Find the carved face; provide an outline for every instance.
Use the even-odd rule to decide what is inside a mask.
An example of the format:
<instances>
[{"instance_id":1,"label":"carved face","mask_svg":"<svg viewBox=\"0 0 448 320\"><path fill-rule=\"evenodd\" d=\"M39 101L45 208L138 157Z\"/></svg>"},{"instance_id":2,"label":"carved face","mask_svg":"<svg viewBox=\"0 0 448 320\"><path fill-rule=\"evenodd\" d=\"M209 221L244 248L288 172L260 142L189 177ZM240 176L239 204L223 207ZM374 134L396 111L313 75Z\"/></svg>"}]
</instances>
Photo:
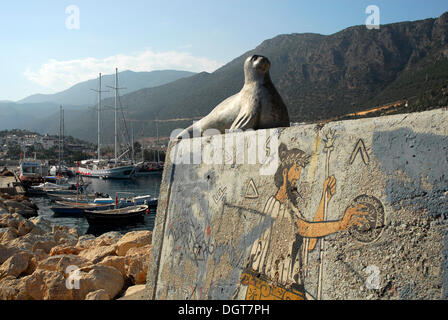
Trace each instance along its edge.
<instances>
[{"instance_id":1,"label":"carved face","mask_svg":"<svg viewBox=\"0 0 448 320\"><path fill-rule=\"evenodd\" d=\"M253 72L255 70L259 72L264 74L269 72L270 66L270 62L266 57L258 55L253 55L249 57L248 57L245 62L245 68L246 72L251 71Z\"/></svg>"},{"instance_id":2,"label":"carved face","mask_svg":"<svg viewBox=\"0 0 448 320\"><path fill-rule=\"evenodd\" d=\"M300 176L301 171L301 167L294 164L288 171L288 180L291 184L292 187L294 187Z\"/></svg>"}]
</instances>

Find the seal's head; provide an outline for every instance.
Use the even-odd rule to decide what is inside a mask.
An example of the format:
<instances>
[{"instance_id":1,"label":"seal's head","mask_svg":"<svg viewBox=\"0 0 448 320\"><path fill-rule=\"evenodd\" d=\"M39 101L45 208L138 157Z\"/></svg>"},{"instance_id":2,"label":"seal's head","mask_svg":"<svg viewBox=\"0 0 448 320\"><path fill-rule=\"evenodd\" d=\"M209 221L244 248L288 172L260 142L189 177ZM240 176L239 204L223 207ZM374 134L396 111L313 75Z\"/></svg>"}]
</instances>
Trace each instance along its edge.
<instances>
[{"instance_id":1,"label":"seal's head","mask_svg":"<svg viewBox=\"0 0 448 320\"><path fill-rule=\"evenodd\" d=\"M246 82L249 81L257 81L269 77L270 61L266 57L259 55L252 55L247 58L244 65L244 69Z\"/></svg>"}]
</instances>

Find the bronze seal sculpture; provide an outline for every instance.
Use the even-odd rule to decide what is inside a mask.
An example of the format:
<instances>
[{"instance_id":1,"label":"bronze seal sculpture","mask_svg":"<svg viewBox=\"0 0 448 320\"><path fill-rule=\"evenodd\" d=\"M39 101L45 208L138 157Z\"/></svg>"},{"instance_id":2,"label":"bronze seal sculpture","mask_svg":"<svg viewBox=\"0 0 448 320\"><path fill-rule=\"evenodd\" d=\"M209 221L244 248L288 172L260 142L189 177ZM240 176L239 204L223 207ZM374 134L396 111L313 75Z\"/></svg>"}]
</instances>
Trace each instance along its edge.
<instances>
[{"instance_id":1,"label":"bronze seal sculpture","mask_svg":"<svg viewBox=\"0 0 448 320\"><path fill-rule=\"evenodd\" d=\"M245 82L243 87L240 92L228 98L215 107L209 114L188 128L182 131L177 137L178 139L191 137L193 132L197 132L202 136L207 129L214 129L224 134L226 130L234 131L239 129L243 130L250 129L264 129L280 127L289 127L290 125L287 108L271 80L269 72L271 63L266 57L258 55L252 55L246 59L244 66Z\"/></svg>"}]
</instances>

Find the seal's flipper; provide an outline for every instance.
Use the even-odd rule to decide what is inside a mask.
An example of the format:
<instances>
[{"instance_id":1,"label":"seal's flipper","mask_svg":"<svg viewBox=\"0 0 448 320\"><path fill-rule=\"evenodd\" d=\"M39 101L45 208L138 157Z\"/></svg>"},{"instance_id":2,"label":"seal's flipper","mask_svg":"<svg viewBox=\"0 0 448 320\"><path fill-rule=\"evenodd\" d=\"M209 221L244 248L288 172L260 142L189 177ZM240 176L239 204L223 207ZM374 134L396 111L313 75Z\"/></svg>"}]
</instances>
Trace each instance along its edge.
<instances>
[{"instance_id":1,"label":"seal's flipper","mask_svg":"<svg viewBox=\"0 0 448 320\"><path fill-rule=\"evenodd\" d=\"M252 129L256 126L259 114L258 112L249 112L251 113L244 112L240 112L240 113L235 120L232 125L230 129L230 131L241 129L243 130L246 129Z\"/></svg>"}]
</instances>

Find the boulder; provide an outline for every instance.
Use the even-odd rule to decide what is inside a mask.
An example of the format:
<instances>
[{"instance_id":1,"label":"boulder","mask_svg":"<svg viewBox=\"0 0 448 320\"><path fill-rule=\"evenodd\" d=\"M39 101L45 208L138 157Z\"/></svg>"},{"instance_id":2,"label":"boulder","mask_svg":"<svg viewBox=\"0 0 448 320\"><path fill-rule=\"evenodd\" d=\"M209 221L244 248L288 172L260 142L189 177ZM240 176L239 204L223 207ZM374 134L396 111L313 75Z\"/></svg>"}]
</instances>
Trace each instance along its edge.
<instances>
[{"instance_id":1,"label":"boulder","mask_svg":"<svg viewBox=\"0 0 448 320\"><path fill-rule=\"evenodd\" d=\"M22 202L22 204L23 204L29 208L36 210L38 210L39 209L36 204L35 204L28 199L24 199Z\"/></svg>"},{"instance_id":2,"label":"boulder","mask_svg":"<svg viewBox=\"0 0 448 320\"><path fill-rule=\"evenodd\" d=\"M124 277L126 276L126 272L125 265L126 258L121 256L107 256L100 262L96 264L99 265L110 266L116 268Z\"/></svg>"},{"instance_id":3,"label":"boulder","mask_svg":"<svg viewBox=\"0 0 448 320\"><path fill-rule=\"evenodd\" d=\"M17 229L19 225L24 219L21 215L15 213L13 214L6 214L1 217L0 222L0 226L3 227L10 227L16 229Z\"/></svg>"},{"instance_id":4,"label":"boulder","mask_svg":"<svg viewBox=\"0 0 448 320\"><path fill-rule=\"evenodd\" d=\"M128 233L121 238L117 243L117 255L121 256L125 256L128 250L132 248L138 247L142 247L151 244L152 238L152 231L133 231Z\"/></svg>"},{"instance_id":5,"label":"boulder","mask_svg":"<svg viewBox=\"0 0 448 320\"><path fill-rule=\"evenodd\" d=\"M14 247L18 248L22 250L28 250L34 252L38 249L42 249L48 254L52 247L56 246L57 244L51 235L37 235L29 233L21 237L8 242L7 247Z\"/></svg>"},{"instance_id":6,"label":"boulder","mask_svg":"<svg viewBox=\"0 0 448 320\"><path fill-rule=\"evenodd\" d=\"M67 287L66 279L61 272L38 269L31 275L23 278L22 282L23 281L25 285L26 293L28 299L37 300L73 300L73 297L76 290L72 289L68 286Z\"/></svg>"},{"instance_id":7,"label":"boulder","mask_svg":"<svg viewBox=\"0 0 448 320\"><path fill-rule=\"evenodd\" d=\"M0 265L1 265L8 259L13 255L20 251L16 248L10 248L0 244Z\"/></svg>"},{"instance_id":8,"label":"boulder","mask_svg":"<svg viewBox=\"0 0 448 320\"><path fill-rule=\"evenodd\" d=\"M111 300L111 298L104 288L96 291L88 293L86 296L85 300Z\"/></svg>"},{"instance_id":9,"label":"boulder","mask_svg":"<svg viewBox=\"0 0 448 320\"><path fill-rule=\"evenodd\" d=\"M19 224L17 228L17 231L19 236L23 236L31 232L35 226L33 223L28 220L24 219Z\"/></svg>"},{"instance_id":10,"label":"boulder","mask_svg":"<svg viewBox=\"0 0 448 320\"><path fill-rule=\"evenodd\" d=\"M33 252L37 252L37 250L41 250L47 254L49 254L52 248L56 246L58 244L50 237L46 237L44 236L40 241L36 241L33 246L32 249Z\"/></svg>"},{"instance_id":11,"label":"boulder","mask_svg":"<svg viewBox=\"0 0 448 320\"><path fill-rule=\"evenodd\" d=\"M145 292L145 285L136 285L128 288L124 294L119 300L143 300Z\"/></svg>"},{"instance_id":12,"label":"boulder","mask_svg":"<svg viewBox=\"0 0 448 320\"><path fill-rule=\"evenodd\" d=\"M0 240L2 236L8 229L9 228L4 227L0 227Z\"/></svg>"},{"instance_id":13,"label":"boulder","mask_svg":"<svg viewBox=\"0 0 448 320\"><path fill-rule=\"evenodd\" d=\"M90 234L88 234L79 237L77 242L76 247L83 248L91 248L95 243L96 237Z\"/></svg>"},{"instance_id":14,"label":"boulder","mask_svg":"<svg viewBox=\"0 0 448 320\"><path fill-rule=\"evenodd\" d=\"M22 203L18 201L14 200L10 199L12 200L7 200L3 201L3 203L8 209L12 208L14 209L13 212L16 212L15 208L18 211L27 209L30 207L28 207Z\"/></svg>"},{"instance_id":15,"label":"boulder","mask_svg":"<svg viewBox=\"0 0 448 320\"><path fill-rule=\"evenodd\" d=\"M47 258L48 258L49 254L42 249L40 248L33 250L34 257L35 257L37 261L41 261Z\"/></svg>"},{"instance_id":16,"label":"boulder","mask_svg":"<svg viewBox=\"0 0 448 320\"><path fill-rule=\"evenodd\" d=\"M103 234L96 238L95 242L97 246L107 246L116 244L123 236L121 233L114 231L110 232L108 232Z\"/></svg>"},{"instance_id":17,"label":"boulder","mask_svg":"<svg viewBox=\"0 0 448 320\"><path fill-rule=\"evenodd\" d=\"M112 299L120 293L123 287L124 283L124 279L122 275L118 270L113 267L108 266L92 265L94 266L85 267L80 269L78 274L79 284L79 290L74 291L75 299L84 300L89 293L94 292L98 290L103 289Z\"/></svg>"},{"instance_id":18,"label":"boulder","mask_svg":"<svg viewBox=\"0 0 448 320\"><path fill-rule=\"evenodd\" d=\"M95 247L81 251L79 254L79 256L83 257L89 260L93 263L95 264L99 262L105 258L107 256L115 255L116 249L115 245L111 245L113 246L103 246Z\"/></svg>"},{"instance_id":19,"label":"boulder","mask_svg":"<svg viewBox=\"0 0 448 320\"><path fill-rule=\"evenodd\" d=\"M13 255L4 262L0 267L0 280L8 276L18 277L21 274L26 270L27 270L29 262L32 256L28 253L24 252L18 252Z\"/></svg>"},{"instance_id":20,"label":"boulder","mask_svg":"<svg viewBox=\"0 0 448 320\"><path fill-rule=\"evenodd\" d=\"M67 267L71 266L75 266L79 268L85 267L90 265L90 262L86 259L82 257L76 255L66 254L62 254L64 255L51 256L43 260L38 262L37 269L39 270L56 271L61 272L65 274L67 270Z\"/></svg>"},{"instance_id":21,"label":"boulder","mask_svg":"<svg viewBox=\"0 0 448 320\"><path fill-rule=\"evenodd\" d=\"M15 211L15 212L20 214L24 217L26 218L30 218L38 216L38 211L34 209L26 207L27 208L21 209L16 208Z\"/></svg>"},{"instance_id":22,"label":"boulder","mask_svg":"<svg viewBox=\"0 0 448 320\"><path fill-rule=\"evenodd\" d=\"M40 260L40 258L35 255L33 255L29 261L27 269L22 273L25 275L30 275L34 273L34 272L37 268L38 264Z\"/></svg>"},{"instance_id":23,"label":"boulder","mask_svg":"<svg viewBox=\"0 0 448 320\"><path fill-rule=\"evenodd\" d=\"M143 247L137 248L133 248L129 249L125 257L126 259L125 264L126 276L135 284L142 284L146 283L147 272L149 263L149 256L151 248L151 244Z\"/></svg>"},{"instance_id":24,"label":"boulder","mask_svg":"<svg viewBox=\"0 0 448 320\"><path fill-rule=\"evenodd\" d=\"M50 221L40 216L37 217L29 219L30 223L31 222L41 230L45 233L51 233L52 231L52 226Z\"/></svg>"},{"instance_id":25,"label":"boulder","mask_svg":"<svg viewBox=\"0 0 448 320\"><path fill-rule=\"evenodd\" d=\"M76 234L76 236L72 233L71 229L65 226L53 226L52 232L53 234L54 240L59 244L71 245L72 246L76 245L78 241L78 237Z\"/></svg>"},{"instance_id":26,"label":"boulder","mask_svg":"<svg viewBox=\"0 0 448 320\"><path fill-rule=\"evenodd\" d=\"M77 240L79 236L78 231L76 228L69 228L68 233L75 237L76 239Z\"/></svg>"},{"instance_id":27,"label":"boulder","mask_svg":"<svg viewBox=\"0 0 448 320\"><path fill-rule=\"evenodd\" d=\"M2 233L0 240L0 244L7 244L11 241L19 237L18 236L16 229L15 229L11 227L6 227L7 230Z\"/></svg>"},{"instance_id":28,"label":"boulder","mask_svg":"<svg viewBox=\"0 0 448 320\"><path fill-rule=\"evenodd\" d=\"M17 279L13 276L8 276L0 281L0 300L26 300L26 291L25 284L22 279Z\"/></svg>"},{"instance_id":29,"label":"boulder","mask_svg":"<svg viewBox=\"0 0 448 320\"><path fill-rule=\"evenodd\" d=\"M52 248L49 253L50 256L62 255L65 254L78 255L82 250L83 249L73 246L63 245L59 245Z\"/></svg>"}]
</instances>

